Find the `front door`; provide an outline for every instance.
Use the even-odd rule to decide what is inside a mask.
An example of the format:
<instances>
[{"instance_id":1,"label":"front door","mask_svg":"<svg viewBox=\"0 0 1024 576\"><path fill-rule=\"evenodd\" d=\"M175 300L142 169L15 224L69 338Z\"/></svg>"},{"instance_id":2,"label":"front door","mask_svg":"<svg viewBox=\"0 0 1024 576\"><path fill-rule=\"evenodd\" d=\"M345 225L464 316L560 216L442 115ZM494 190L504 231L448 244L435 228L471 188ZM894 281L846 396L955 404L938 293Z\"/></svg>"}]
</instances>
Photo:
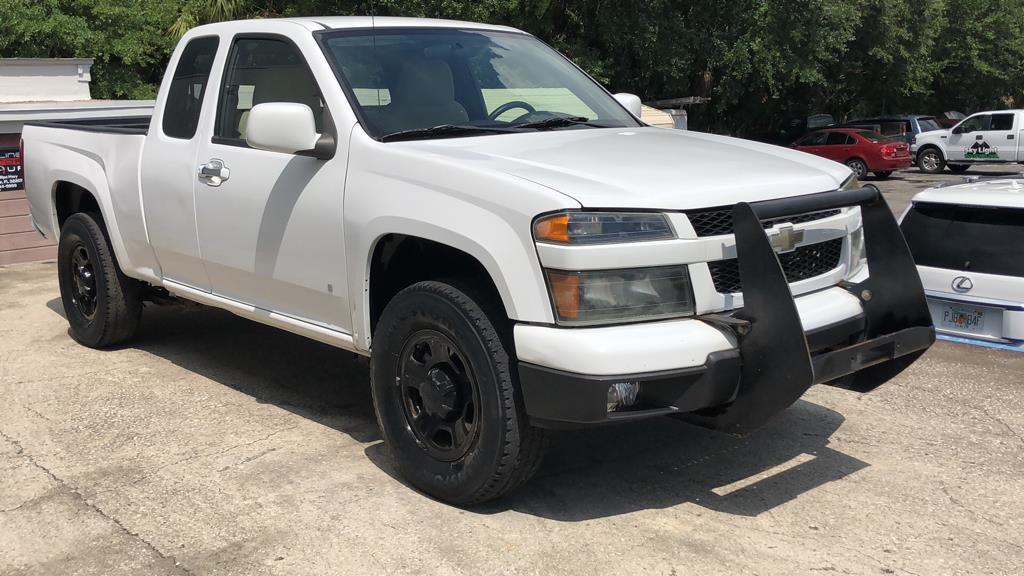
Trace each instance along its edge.
<instances>
[{"instance_id":1,"label":"front door","mask_svg":"<svg viewBox=\"0 0 1024 576\"><path fill-rule=\"evenodd\" d=\"M972 161L982 161L998 159L998 154L991 150L991 146L987 141L985 137L991 125L991 114L986 113L970 116L953 129L948 139L947 150L947 161L963 160Z\"/></svg>"},{"instance_id":2,"label":"front door","mask_svg":"<svg viewBox=\"0 0 1024 576\"><path fill-rule=\"evenodd\" d=\"M160 267L159 275L166 279L209 292L210 286L199 248L195 217L196 210L194 193L195 161L200 139L198 128L204 103L215 90L209 90L210 73L218 51L219 39L215 36L193 38L182 48L163 104L157 106L143 152L141 171L141 186L145 219L149 240Z\"/></svg>"},{"instance_id":3,"label":"front door","mask_svg":"<svg viewBox=\"0 0 1024 576\"><path fill-rule=\"evenodd\" d=\"M342 209L347 156L343 147L348 138L339 138L339 149L332 160L253 149L246 144L245 133L249 110L256 104L271 102L306 103L313 111L320 130L327 111L317 82L298 48L284 37L234 37L220 87L212 138L202 143L192 175L205 165L210 173L219 171L222 177L196 177L198 237L213 293L257 308L317 323L331 329L350 332L351 319L347 300Z\"/></svg>"}]
</instances>

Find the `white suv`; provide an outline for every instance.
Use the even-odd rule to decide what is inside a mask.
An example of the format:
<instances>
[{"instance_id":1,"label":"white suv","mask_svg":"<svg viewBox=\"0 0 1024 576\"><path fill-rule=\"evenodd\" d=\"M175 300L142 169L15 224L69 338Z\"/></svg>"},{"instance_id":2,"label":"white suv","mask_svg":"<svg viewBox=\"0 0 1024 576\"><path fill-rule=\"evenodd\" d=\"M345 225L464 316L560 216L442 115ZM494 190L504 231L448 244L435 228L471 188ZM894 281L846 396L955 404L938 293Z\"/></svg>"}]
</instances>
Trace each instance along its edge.
<instances>
[{"instance_id":1,"label":"white suv","mask_svg":"<svg viewBox=\"0 0 1024 576\"><path fill-rule=\"evenodd\" d=\"M1024 179L976 180L957 185L928 189L915 196L912 206L903 215L901 227L915 259L927 295L929 308L937 331L944 334L1007 343L1024 344L1024 261L1019 250L1024 243Z\"/></svg>"}]
</instances>

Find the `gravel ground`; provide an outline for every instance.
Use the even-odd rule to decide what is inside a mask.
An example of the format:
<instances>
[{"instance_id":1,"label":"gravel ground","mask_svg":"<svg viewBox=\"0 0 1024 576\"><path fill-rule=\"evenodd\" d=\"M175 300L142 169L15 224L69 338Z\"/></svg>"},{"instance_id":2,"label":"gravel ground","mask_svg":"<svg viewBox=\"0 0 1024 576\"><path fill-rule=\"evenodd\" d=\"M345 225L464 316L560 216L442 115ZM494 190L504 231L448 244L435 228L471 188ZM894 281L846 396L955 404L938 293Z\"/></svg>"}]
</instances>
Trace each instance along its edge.
<instances>
[{"instance_id":1,"label":"gravel ground","mask_svg":"<svg viewBox=\"0 0 1024 576\"><path fill-rule=\"evenodd\" d=\"M470 510L452 508L418 494L396 479L384 456L372 414L365 365L349 354L215 310L196 307L148 307L138 340L122 348L100 352L78 346L67 336L52 262L0 268L0 574L54 575L463 574L860 574L1024 574L1024 354L939 342L911 369L868 396L819 385L760 432L738 439L666 419L596 430L557 433L541 473L530 485L499 503ZM897 212L929 182L960 178L905 172L879 184Z\"/></svg>"}]
</instances>

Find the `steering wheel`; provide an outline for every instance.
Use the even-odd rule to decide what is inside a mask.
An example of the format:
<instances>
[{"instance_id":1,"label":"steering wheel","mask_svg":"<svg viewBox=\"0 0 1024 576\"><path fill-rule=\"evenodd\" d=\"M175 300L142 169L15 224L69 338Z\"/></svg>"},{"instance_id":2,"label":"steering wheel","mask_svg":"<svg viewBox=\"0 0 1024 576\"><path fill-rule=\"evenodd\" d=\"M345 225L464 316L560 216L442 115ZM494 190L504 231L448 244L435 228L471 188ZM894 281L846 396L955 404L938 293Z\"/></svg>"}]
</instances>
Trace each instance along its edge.
<instances>
[{"instance_id":1,"label":"steering wheel","mask_svg":"<svg viewBox=\"0 0 1024 576\"><path fill-rule=\"evenodd\" d=\"M523 101L511 101L501 105L488 115L489 120L494 121L503 114L508 111L518 108L524 109L529 113L535 113L536 109L528 103Z\"/></svg>"}]
</instances>

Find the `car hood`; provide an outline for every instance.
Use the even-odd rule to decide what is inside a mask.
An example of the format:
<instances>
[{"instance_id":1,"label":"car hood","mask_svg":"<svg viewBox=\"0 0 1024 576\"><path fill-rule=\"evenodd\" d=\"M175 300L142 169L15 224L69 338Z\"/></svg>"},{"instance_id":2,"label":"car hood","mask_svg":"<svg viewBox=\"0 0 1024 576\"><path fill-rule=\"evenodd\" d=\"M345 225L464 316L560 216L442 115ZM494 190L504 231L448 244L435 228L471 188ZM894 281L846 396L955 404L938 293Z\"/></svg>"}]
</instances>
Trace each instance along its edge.
<instances>
[{"instance_id":1,"label":"car hood","mask_svg":"<svg viewBox=\"0 0 1024 576\"><path fill-rule=\"evenodd\" d=\"M644 127L608 129L579 129L394 143L415 148L429 155L439 155L449 162L501 171L563 193L587 208L683 209L702 208L836 190L850 175L850 170L841 164L802 152L757 142L702 133Z\"/></svg>"}]
</instances>

